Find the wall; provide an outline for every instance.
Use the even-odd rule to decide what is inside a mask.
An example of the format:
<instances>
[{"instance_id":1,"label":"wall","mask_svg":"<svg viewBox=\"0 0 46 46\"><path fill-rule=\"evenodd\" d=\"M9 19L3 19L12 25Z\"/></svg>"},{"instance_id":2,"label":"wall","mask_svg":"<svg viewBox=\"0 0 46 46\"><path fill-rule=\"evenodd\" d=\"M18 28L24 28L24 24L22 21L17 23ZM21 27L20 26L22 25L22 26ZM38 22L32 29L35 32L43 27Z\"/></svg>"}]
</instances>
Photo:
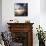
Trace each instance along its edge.
<instances>
[{"instance_id":1,"label":"wall","mask_svg":"<svg viewBox=\"0 0 46 46\"><path fill-rule=\"evenodd\" d=\"M46 0L40 0L40 6L41 8L40 9L42 13L46 13Z\"/></svg>"},{"instance_id":2,"label":"wall","mask_svg":"<svg viewBox=\"0 0 46 46\"><path fill-rule=\"evenodd\" d=\"M45 32L46 30L46 20L45 22L46 18L46 0L40 0L40 23L44 30Z\"/></svg>"},{"instance_id":3,"label":"wall","mask_svg":"<svg viewBox=\"0 0 46 46\"><path fill-rule=\"evenodd\" d=\"M17 20L15 19L19 20L19 22L25 22L26 18L30 20L31 23L34 23L33 28L33 44L34 46L38 46L38 40L36 36L36 26L37 28L40 23L41 25L42 26L44 30L46 30L45 26L46 28L46 22L43 20L46 20L46 16L41 10L42 6L41 7L40 4L41 3L41 6L42 4L42 2L39 1L41 0L22 0L24 1L20 0L2 0L2 23L3 29L1 30L5 31L9 30L8 29L7 21L8 23L10 19ZM28 18L26 17L15 17L14 14L14 3L17 2L15 3L19 2L23 3L21 2L25 3L24 2L26 3L27 1L28 5ZM20 20L21 20L22 21L20 21Z\"/></svg>"},{"instance_id":4,"label":"wall","mask_svg":"<svg viewBox=\"0 0 46 46\"><path fill-rule=\"evenodd\" d=\"M2 25L1 24L2 24L1 20L2 22L2 0L0 0L0 27L0 31L2 31Z\"/></svg>"}]
</instances>

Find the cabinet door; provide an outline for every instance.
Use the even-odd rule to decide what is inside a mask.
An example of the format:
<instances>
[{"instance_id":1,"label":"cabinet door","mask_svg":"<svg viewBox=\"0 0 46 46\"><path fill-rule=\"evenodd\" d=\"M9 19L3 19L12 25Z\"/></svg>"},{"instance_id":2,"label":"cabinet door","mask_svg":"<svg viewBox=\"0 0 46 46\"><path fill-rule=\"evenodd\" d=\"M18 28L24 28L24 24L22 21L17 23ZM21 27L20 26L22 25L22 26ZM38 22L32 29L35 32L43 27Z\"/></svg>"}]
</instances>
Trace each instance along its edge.
<instances>
[{"instance_id":1,"label":"cabinet door","mask_svg":"<svg viewBox=\"0 0 46 46\"><path fill-rule=\"evenodd\" d=\"M21 46L32 46L32 40L33 42L32 36L32 32L12 32L12 38L13 42L20 44L19 43L23 45Z\"/></svg>"},{"instance_id":2,"label":"cabinet door","mask_svg":"<svg viewBox=\"0 0 46 46\"><path fill-rule=\"evenodd\" d=\"M28 32L15 32L13 33L12 31L12 38L13 42L18 43L18 45L23 44L21 45L23 46L28 46ZM21 44L19 44L19 43L20 43Z\"/></svg>"}]
</instances>

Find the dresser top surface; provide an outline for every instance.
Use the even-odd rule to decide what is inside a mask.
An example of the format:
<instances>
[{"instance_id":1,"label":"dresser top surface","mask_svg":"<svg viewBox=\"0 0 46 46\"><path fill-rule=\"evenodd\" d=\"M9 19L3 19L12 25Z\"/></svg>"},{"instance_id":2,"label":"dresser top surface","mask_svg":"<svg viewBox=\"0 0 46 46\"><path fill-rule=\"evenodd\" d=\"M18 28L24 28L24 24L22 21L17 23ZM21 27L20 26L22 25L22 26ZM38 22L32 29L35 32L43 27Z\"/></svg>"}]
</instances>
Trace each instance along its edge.
<instances>
[{"instance_id":1,"label":"dresser top surface","mask_svg":"<svg viewBox=\"0 0 46 46\"><path fill-rule=\"evenodd\" d=\"M21 25L25 24L29 24L33 25L35 23L7 23L8 25L12 25L16 24Z\"/></svg>"}]
</instances>

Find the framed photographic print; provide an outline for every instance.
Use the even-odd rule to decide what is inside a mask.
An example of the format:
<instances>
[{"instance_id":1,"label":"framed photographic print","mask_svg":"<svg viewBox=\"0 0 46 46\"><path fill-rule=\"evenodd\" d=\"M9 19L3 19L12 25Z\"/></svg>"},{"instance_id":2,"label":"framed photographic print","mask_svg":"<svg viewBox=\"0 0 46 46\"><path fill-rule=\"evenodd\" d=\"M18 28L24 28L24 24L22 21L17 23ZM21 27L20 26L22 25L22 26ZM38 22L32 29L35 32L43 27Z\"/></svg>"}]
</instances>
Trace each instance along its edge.
<instances>
[{"instance_id":1,"label":"framed photographic print","mask_svg":"<svg viewBox=\"0 0 46 46\"><path fill-rule=\"evenodd\" d=\"M28 3L15 3L14 6L14 15L17 16L28 16Z\"/></svg>"}]
</instances>

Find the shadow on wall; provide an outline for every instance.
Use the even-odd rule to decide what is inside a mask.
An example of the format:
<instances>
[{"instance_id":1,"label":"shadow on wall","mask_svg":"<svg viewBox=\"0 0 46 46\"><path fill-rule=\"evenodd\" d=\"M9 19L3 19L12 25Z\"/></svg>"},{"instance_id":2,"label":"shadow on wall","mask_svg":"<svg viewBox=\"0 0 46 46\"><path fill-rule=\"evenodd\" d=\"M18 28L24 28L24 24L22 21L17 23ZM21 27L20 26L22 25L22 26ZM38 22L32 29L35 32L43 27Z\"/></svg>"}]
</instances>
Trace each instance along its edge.
<instances>
[{"instance_id":1,"label":"shadow on wall","mask_svg":"<svg viewBox=\"0 0 46 46\"><path fill-rule=\"evenodd\" d=\"M40 11L44 13L46 13L46 0L40 0Z\"/></svg>"},{"instance_id":2,"label":"shadow on wall","mask_svg":"<svg viewBox=\"0 0 46 46\"><path fill-rule=\"evenodd\" d=\"M0 31L3 31L1 30L2 26L1 23L2 25L2 0L0 0Z\"/></svg>"}]
</instances>

